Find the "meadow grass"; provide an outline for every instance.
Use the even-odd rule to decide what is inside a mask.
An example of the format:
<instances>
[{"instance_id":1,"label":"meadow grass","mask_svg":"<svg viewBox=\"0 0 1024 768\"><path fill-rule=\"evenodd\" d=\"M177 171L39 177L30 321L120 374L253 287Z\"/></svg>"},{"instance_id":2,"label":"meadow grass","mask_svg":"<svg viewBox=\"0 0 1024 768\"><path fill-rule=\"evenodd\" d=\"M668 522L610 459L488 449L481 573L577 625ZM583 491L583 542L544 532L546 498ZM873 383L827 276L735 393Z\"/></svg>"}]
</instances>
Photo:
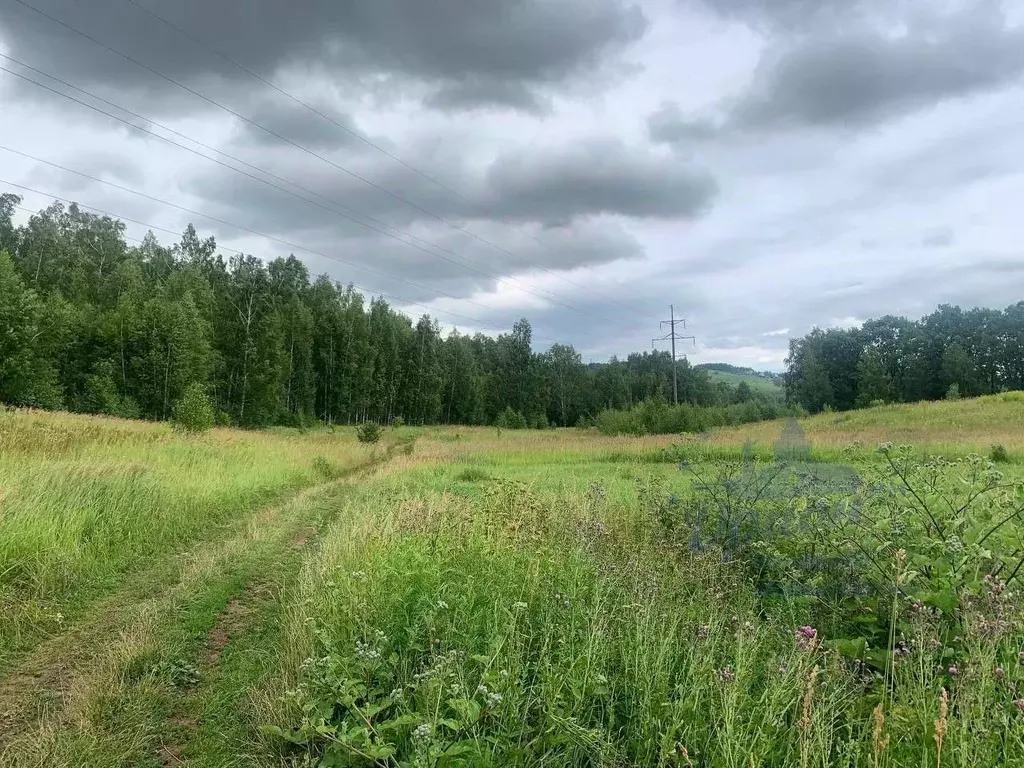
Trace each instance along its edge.
<instances>
[{"instance_id":1,"label":"meadow grass","mask_svg":"<svg viewBox=\"0 0 1024 768\"><path fill-rule=\"evenodd\" d=\"M413 457L349 501L290 601L282 675L264 690L267 748L317 765L1024 766L1024 626L1019 601L997 598L998 608L965 612L954 644L941 611L915 609L905 595L853 605L853 624L861 610L885 625L891 611L899 614L899 632L879 649L888 661L876 667L839 652L816 600L764 596L743 563L723 558L721 550L688 546L688 534L672 536L662 521L666 504L686 504L693 481L673 468L639 462L613 467L603 452L625 450L624 443L598 438L589 452L568 440L563 452L546 435L464 434L458 442L425 436L419 444L434 462ZM892 565L892 580L903 579L899 557L914 559L916 551L883 555Z\"/></svg>"},{"instance_id":2,"label":"meadow grass","mask_svg":"<svg viewBox=\"0 0 1024 768\"><path fill-rule=\"evenodd\" d=\"M994 445L1004 445L1012 462L1024 464L1024 392L1011 392L963 400L887 405L841 413L824 413L798 420L816 451L838 451L855 444L870 450L884 442L912 444L933 453L948 455L963 455L970 452L988 456ZM744 426L718 429L703 438L688 437L688 442L699 442L709 448L735 448L749 441L759 446L770 447L779 436L781 429L779 422L763 422Z\"/></svg>"},{"instance_id":3,"label":"meadow grass","mask_svg":"<svg viewBox=\"0 0 1024 768\"><path fill-rule=\"evenodd\" d=\"M0 539L3 644L16 654L49 631L58 657L62 640L99 647L82 670L64 712L22 731L0 764L262 766L679 766L716 768L1024 765L1024 615L1017 580L982 580L999 563L1015 564L1024 537L1014 483L1021 480L1021 400L1006 396L923 406L894 406L800 420L812 452L785 469L770 460L787 421L725 429L692 439L679 436L611 437L588 431L440 427L387 429L384 442L407 446L355 485L269 507L268 499L364 465L375 455L347 431L246 433L224 429L190 438L158 425L73 415L0 414L3 499ZM115 612L82 634L64 631L53 612L89 619L90 599L176 558L184 547L197 552L194 565L162 574L162 585L110 642L100 636ZM246 612L234 635L210 657L211 637L240 601ZM986 454L992 442L1005 445L1009 461L995 466L967 454ZM876 449L885 441L916 443L915 453ZM921 498L899 490L901 471Z\"/></svg>"},{"instance_id":4,"label":"meadow grass","mask_svg":"<svg viewBox=\"0 0 1024 768\"><path fill-rule=\"evenodd\" d=\"M371 454L349 434L314 433L306 435L215 430L201 437L178 434L165 425L115 419L23 411L0 411L0 600L6 608L0 616L0 664L15 647L22 647L74 617L87 597L103 593L126 574L198 539L215 535L223 526L288 491L328 480L365 463Z\"/></svg>"}]
</instances>

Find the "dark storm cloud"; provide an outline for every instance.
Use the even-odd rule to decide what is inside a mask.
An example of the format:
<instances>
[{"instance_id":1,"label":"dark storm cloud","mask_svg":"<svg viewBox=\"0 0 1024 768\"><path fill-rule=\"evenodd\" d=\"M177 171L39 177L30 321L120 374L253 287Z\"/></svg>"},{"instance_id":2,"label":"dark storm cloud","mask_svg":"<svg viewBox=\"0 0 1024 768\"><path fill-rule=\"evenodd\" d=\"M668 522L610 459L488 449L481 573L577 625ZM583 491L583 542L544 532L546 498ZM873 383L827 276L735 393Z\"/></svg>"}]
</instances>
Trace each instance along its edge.
<instances>
[{"instance_id":1,"label":"dark storm cloud","mask_svg":"<svg viewBox=\"0 0 1024 768\"><path fill-rule=\"evenodd\" d=\"M722 104L727 116L717 130L720 136L746 132L805 127L824 129L856 128L881 122L952 99L993 90L1019 81L1024 73L1024 26L1011 26L996 4L988 3L945 16L922 18L911 13L889 20L892 26L863 24L819 27L809 34L775 35L747 90L732 102ZM680 143L715 132L715 124L706 118L685 116L676 105L668 104L648 118L648 133L655 142ZM769 3L750 1L724 4L744 8L768 8ZM806 5L793 0L785 5L795 10ZM806 3L815 7L830 4Z\"/></svg>"},{"instance_id":2,"label":"dark storm cloud","mask_svg":"<svg viewBox=\"0 0 1024 768\"><path fill-rule=\"evenodd\" d=\"M359 175L402 197L392 196L309 156L297 157L289 151L264 160L260 165L289 180L297 180L316 196L300 191L305 201L217 166L205 166L186 180L186 189L211 202L230 200L239 215L258 222L270 221L286 230L337 226L341 233L362 231L338 213L368 217L405 230L418 224L444 227L444 221L535 223L558 226L584 218L608 215L638 218L663 219L693 218L705 212L717 194L714 180L676 156L626 146L618 142L600 141L504 154L483 170L468 165L449 167L445 180L462 195L453 195L409 169L381 158L368 158Z\"/></svg>"},{"instance_id":3,"label":"dark storm cloud","mask_svg":"<svg viewBox=\"0 0 1024 768\"><path fill-rule=\"evenodd\" d=\"M503 107L512 107L526 113L542 116L551 113L551 100L539 95L521 82L506 82L484 79L470 81L448 84L439 88L424 101L426 107L445 112L454 112Z\"/></svg>"},{"instance_id":4,"label":"dark storm cloud","mask_svg":"<svg viewBox=\"0 0 1024 768\"><path fill-rule=\"evenodd\" d=\"M138 0L138 5L152 8L170 21L266 78L282 66L315 62L334 78L384 74L441 87L462 96L452 102L462 104L475 91L489 104L511 95L510 107L522 105L522 92L544 91L573 77L598 71L611 56L643 35L648 23L639 7L618 0L522 0L518 2L467 2L463 0L349 0L315 0L293 3L265 0L188 1L158 6L153 0ZM250 81L246 75L126 0L85 3L74 0L25 0L40 9L173 78L195 85L213 79ZM0 18L0 38L16 57L46 65L91 83L158 94L173 90L173 86L11 1ZM481 86L488 83L501 84L492 92Z\"/></svg>"},{"instance_id":5,"label":"dark storm cloud","mask_svg":"<svg viewBox=\"0 0 1024 768\"><path fill-rule=\"evenodd\" d=\"M341 209L327 202L322 208L226 171L211 171L193 177L186 186L205 200L198 208L226 222L278 238L277 247L298 246L313 251L429 283L443 283L463 292L495 287L494 276L529 273L535 265L561 270L641 257L644 251L636 238L615 222L583 219L556 226L512 229L499 220L477 221L471 231L481 239L473 238L456 228L407 208L404 212L418 215L418 219L403 222L402 229L386 226L395 220L391 208L373 209L367 205L373 191L336 178L337 187L321 190L334 200L343 201L362 212L377 213L377 222L353 214L337 215ZM219 238L239 237L238 228L210 222Z\"/></svg>"},{"instance_id":6,"label":"dark storm cloud","mask_svg":"<svg viewBox=\"0 0 1024 768\"><path fill-rule=\"evenodd\" d=\"M655 142L672 144L703 141L715 138L719 134L720 128L711 119L703 118L689 120L685 117L677 104L666 103L648 117L648 129L650 138Z\"/></svg>"},{"instance_id":7,"label":"dark storm cloud","mask_svg":"<svg viewBox=\"0 0 1024 768\"><path fill-rule=\"evenodd\" d=\"M722 16L749 24L756 27L781 28L800 28L822 23L835 24L847 19L871 15L887 5L896 6L901 4L901 0L679 0L688 5L693 4Z\"/></svg>"},{"instance_id":8,"label":"dark storm cloud","mask_svg":"<svg viewBox=\"0 0 1024 768\"><path fill-rule=\"evenodd\" d=\"M341 113L327 105L310 104L318 111L330 118L329 120L294 102L282 98L275 101L260 101L246 112L247 116L266 130L247 124L242 124L242 134L237 143L244 145L280 146L282 142L275 134L301 145L318 151L361 144L360 140L337 125L358 132L358 128L351 116Z\"/></svg>"},{"instance_id":9,"label":"dark storm cloud","mask_svg":"<svg viewBox=\"0 0 1024 768\"><path fill-rule=\"evenodd\" d=\"M761 67L753 90L734 110L734 119L740 126L754 128L791 125L838 127L862 124L907 112L948 99L994 88L1018 79L1024 70L1024 30L985 23L953 27L937 38L922 32L894 38L864 33L807 41Z\"/></svg>"},{"instance_id":10,"label":"dark storm cloud","mask_svg":"<svg viewBox=\"0 0 1024 768\"><path fill-rule=\"evenodd\" d=\"M678 160L645 150L631 150L621 143L612 141L598 141L548 152L521 152L500 157L488 171L485 198L490 198L489 207L507 218L528 220L557 221L598 214L617 214L638 218L667 219L696 217L708 209L718 189L711 177Z\"/></svg>"}]
</instances>

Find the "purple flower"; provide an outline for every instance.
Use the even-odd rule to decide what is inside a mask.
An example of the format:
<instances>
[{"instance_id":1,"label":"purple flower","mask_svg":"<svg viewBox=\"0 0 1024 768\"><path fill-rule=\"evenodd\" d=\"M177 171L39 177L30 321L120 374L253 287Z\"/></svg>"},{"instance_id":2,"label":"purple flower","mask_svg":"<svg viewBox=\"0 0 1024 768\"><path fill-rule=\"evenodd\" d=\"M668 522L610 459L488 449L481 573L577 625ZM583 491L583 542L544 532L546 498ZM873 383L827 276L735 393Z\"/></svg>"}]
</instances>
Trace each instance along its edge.
<instances>
[{"instance_id":1,"label":"purple flower","mask_svg":"<svg viewBox=\"0 0 1024 768\"><path fill-rule=\"evenodd\" d=\"M1013 702L1016 707L1024 714L1024 698L1021 699L1018 699Z\"/></svg>"},{"instance_id":2,"label":"purple flower","mask_svg":"<svg viewBox=\"0 0 1024 768\"><path fill-rule=\"evenodd\" d=\"M700 639L706 639L709 637L711 630L710 626L705 625L700 627L697 631L697 637Z\"/></svg>"},{"instance_id":3,"label":"purple flower","mask_svg":"<svg viewBox=\"0 0 1024 768\"><path fill-rule=\"evenodd\" d=\"M1005 675L1005 670L1000 666L995 668L994 672L994 676L998 679L1003 679Z\"/></svg>"},{"instance_id":4,"label":"purple flower","mask_svg":"<svg viewBox=\"0 0 1024 768\"><path fill-rule=\"evenodd\" d=\"M948 671L949 675L954 676L956 676L959 672L959 668L955 665L950 665L948 669Z\"/></svg>"},{"instance_id":5,"label":"purple flower","mask_svg":"<svg viewBox=\"0 0 1024 768\"><path fill-rule=\"evenodd\" d=\"M803 651L811 651L816 647L818 638L817 630L810 626L806 625L801 627L794 632L794 636L799 649Z\"/></svg>"},{"instance_id":6,"label":"purple flower","mask_svg":"<svg viewBox=\"0 0 1024 768\"><path fill-rule=\"evenodd\" d=\"M730 683L735 681L735 672L731 666L727 666L716 671L717 679L721 682Z\"/></svg>"}]
</instances>

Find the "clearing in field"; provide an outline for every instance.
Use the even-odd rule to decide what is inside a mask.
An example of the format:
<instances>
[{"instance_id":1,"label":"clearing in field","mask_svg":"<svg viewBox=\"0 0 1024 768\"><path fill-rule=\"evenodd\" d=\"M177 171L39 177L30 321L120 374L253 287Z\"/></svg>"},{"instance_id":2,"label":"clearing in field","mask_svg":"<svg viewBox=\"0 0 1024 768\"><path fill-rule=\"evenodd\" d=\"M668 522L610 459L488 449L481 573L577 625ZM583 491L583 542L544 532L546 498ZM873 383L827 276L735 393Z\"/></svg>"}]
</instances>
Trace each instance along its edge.
<instances>
[{"instance_id":1,"label":"clearing in field","mask_svg":"<svg viewBox=\"0 0 1024 768\"><path fill-rule=\"evenodd\" d=\"M717 431L698 438L612 438L581 430L528 431L452 428L386 430L377 445L361 445L352 430L260 433L223 430L192 438L155 424L38 413L0 413L0 764L14 766L716 766L1024 766L1024 614L1019 596L1024 570L1024 401L1007 396L949 403L891 407Z\"/></svg>"}]
</instances>

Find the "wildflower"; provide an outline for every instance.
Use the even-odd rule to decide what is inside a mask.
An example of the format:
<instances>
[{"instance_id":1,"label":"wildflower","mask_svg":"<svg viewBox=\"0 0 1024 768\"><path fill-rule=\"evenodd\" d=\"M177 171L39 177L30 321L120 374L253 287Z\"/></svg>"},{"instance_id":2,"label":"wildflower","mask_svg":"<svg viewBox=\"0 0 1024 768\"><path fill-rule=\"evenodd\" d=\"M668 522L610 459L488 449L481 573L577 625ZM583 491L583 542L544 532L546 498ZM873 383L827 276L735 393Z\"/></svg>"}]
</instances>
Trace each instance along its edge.
<instances>
[{"instance_id":1,"label":"wildflower","mask_svg":"<svg viewBox=\"0 0 1024 768\"><path fill-rule=\"evenodd\" d=\"M425 743L429 741L432 733L431 725L423 723L413 730L412 734L412 740Z\"/></svg>"},{"instance_id":2,"label":"wildflower","mask_svg":"<svg viewBox=\"0 0 1024 768\"><path fill-rule=\"evenodd\" d=\"M719 682L730 683L735 681L735 671L731 666L727 666L716 671L716 676Z\"/></svg>"},{"instance_id":3,"label":"wildflower","mask_svg":"<svg viewBox=\"0 0 1024 768\"><path fill-rule=\"evenodd\" d=\"M608 681L606 676L602 674L597 674L595 677L596 682L601 685L605 685Z\"/></svg>"},{"instance_id":4,"label":"wildflower","mask_svg":"<svg viewBox=\"0 0 1024 768\"><path fill-rule=\"evenodd\" d=\"M366 573L363 571L354 571L350 573L350 577L355 580L361 580L366 577Z\"/></svg>"},{"instance_id":5,"label":"wildflower","mask_svg":"<svg viewBox=\"0 0 1024 768\"><path fill-rule=\"evenodd\" d=\"M788 667L785 665L781 665L777 667L777 673L780 674L787 674L788 672Z\"/></svg>"},{"instance_id":6,"label":"wildflower","mask_svg":"<svg viewBox=\"0 0 1024 768\"><path fill-rule=\"evenodd\" d=\"M1020 712L1024 713L1024 698L1018 699L1013 702Z\"/></svg>"},{"instance_id":7,"label":"wildflower","mask_svg":"<svg viewBox=\"0 0 1024 768\"><path fill-rule=\"evenodd\" d=\"M518 601L512 604L512 608L517 611L527 610L528 604L524 602Z\"/></svg>"},{"instance_id":8,"label":"wildflower","mask_svg":"<svg viewBox=\"0 0 1024 768\"><path fill-rule=\"evenodd\" d=\"M439 600L437 603L437 608L443 610L448 609L449 605L443 600Z\"/></svg>"},{"instance_id":9,"label":"wildflower","mask_svg":"<svg viewBox=\"0 0 1024 768\"><path fill-rule=\"evenodd\" d=\"M1024 650L1022 650L1019 654L1018 658L1020 663L1024 665Z\"/></svg>"},{"instance_id":10,"label":"wildflower","mask_svg":"<svg viewBox=\"0 0 1024 768\"><path fill-rule=\"evenodd\" d=\"M994 676L998 679L1003 679L1005 675L1005 671L1002 666L997 666L994 671Z\"/></svg>"},{"instance_id":11,"label":"wildflower","mask_svg":"<svg viewBox=\"0 0 1024 768\"><path fill-rule=\"evenodd\" d=\"M818 634L816 629L808 625L804 625L794 632L794 636L799 649L802 651L812 651L816 647L818 639Z\"/></svg>"},{"instance_id":12,"label":"wildflower","mask_svg":"<svg viewBox=\"0 0 1024 768\"><path fill-rule=\"evenodd\" d=\"M959 672L959 668L955 665L950 665L948 668L948 673L952 676L956 676Z\"/></svg>"},{"instance_id":13,"label":"wildflower","mask_svg":"<svg viewBox=\"0 0 1024 768\"><path fill-rule=\"evenodd\" d=\"M381 653L377 648L370 644L357 640L355 644L355 654L357 659L361 661L375 661L381 659Z\"/></svg>"},{"instance_id":14,"label":"wildflower","mask_svg":"<svg viewBox=\"0 0 1024 768\"><path fill-rule=\"evenodd\" d=\"M394 688L390 694L390 698L396 700L400 700L404 698L404 692L403 688Z\"/></svg>"},{"instance_id":15,"label":"wildflower","mask_svg":"<svg viewBox=\"0 0 1024 768\"><path fill-rule=\"evenodd\" d=\"M495 692L491 692L486 695L486 702L488 707L493 708L495 707L503 701L503 696L499 693Z\"/></svg>"},{"instance_id":16,"label":"wildflower","mask_svg":"<svg viewBox=\"0 0 1024 768\"><path fill-rule=\"evenodd\" d=\"M481 684L482 685L479 685L476 692L485 696L488 694L488 689L485 685Z\"/></svg>"},{"instance_id":17,"label":"wildflower","mask_svg":"<svg viewBox=\"0 0 1024 768\"><path fill-rule=\"evenodd\" d=\"M709 637L711 630L711 626L705 625L700 627L697 631L697 637L700 639L706 639Z\"/></svg>"}]
</instances>

